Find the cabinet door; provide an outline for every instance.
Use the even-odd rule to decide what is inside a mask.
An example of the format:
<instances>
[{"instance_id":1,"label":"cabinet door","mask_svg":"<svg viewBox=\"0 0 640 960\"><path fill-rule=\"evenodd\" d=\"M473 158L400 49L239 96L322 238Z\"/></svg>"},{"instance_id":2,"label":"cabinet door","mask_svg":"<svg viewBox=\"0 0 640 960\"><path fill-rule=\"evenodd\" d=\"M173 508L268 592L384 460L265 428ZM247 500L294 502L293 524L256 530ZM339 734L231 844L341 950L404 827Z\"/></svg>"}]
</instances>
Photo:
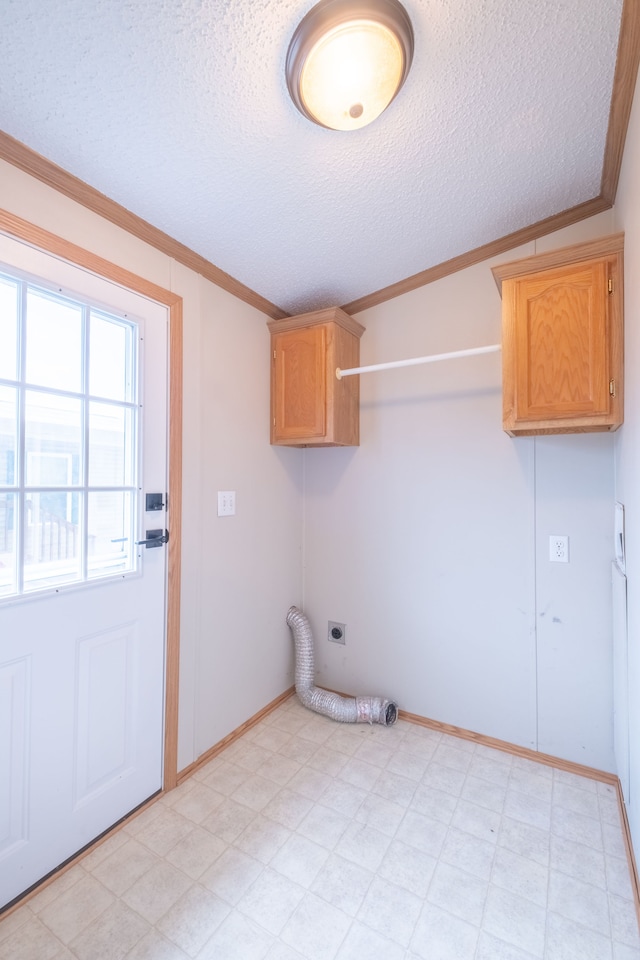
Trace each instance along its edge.
<instances>
[{"instance_id":1,"label":"cabinet door","mask_svg":"<svg viewBox=\"0 0 640 960\"><path fill-rule=\"evenodd\" d=\"M273 335L273 347L275 354L273 428L273 438L276 442L306 438L313 439L322 438L326 431L326 330L324 325L297 329Z\"/></svg>"},{"instance_id":2,"label":"cabinet door","mask_svg":"<svg viewBox=\"0 0 640 960\"><path fill-rule=\"evenodd\" d=\"M515 294L516 399L516 417L517 421L540 420L607 414L609 410L609 385L610 373L607 312L607 262L595 261L547 271L517 280Z\"/></svg>"}]
</instances>

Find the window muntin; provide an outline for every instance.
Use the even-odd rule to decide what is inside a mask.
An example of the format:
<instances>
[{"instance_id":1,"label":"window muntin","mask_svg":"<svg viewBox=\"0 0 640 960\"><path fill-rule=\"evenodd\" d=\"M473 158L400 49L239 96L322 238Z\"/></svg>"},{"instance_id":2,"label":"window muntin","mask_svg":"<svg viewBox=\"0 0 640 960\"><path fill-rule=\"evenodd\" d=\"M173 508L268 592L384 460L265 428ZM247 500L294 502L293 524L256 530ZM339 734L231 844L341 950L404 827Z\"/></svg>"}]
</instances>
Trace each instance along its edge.
<instances>
[{"instance_id":1,"label":"window muntin","mask_svg":"<svg viewBox=\"0 0 640 960\"><path fill-rule=\"evenodd\" d=\"M133 572L138 561L134 543L137 526L139 408L137 400L139 324L127 318L116 316L82 299L63 295L32 281L0 273L0 599Z\"/></svg>"}]
</instances>

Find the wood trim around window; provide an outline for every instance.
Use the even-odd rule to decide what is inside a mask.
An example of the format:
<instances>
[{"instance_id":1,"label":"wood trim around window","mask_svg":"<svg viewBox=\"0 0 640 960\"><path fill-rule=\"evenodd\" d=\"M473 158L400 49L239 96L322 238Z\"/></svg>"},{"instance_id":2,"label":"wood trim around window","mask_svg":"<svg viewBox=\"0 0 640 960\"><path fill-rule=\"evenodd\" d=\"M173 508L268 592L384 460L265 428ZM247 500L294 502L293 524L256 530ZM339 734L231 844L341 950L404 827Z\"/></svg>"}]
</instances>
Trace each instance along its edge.
<instances>
[{"instance_id":1,"label":"wood trim around window","mask_svg":"<svg viewBox=\"0 0 640 960\"><path fill-rule=\"evenodd\" d=\"M182 297L161 287L66 240L4 210L0 210L0 232L60 258L166 306L169 312L169 502L168 521L170 536L168 547L167 618L165 688L164 791L170 790L177 785L178 703L180 628L181 523L182 503Z\"/></svg>"}]
</instances>

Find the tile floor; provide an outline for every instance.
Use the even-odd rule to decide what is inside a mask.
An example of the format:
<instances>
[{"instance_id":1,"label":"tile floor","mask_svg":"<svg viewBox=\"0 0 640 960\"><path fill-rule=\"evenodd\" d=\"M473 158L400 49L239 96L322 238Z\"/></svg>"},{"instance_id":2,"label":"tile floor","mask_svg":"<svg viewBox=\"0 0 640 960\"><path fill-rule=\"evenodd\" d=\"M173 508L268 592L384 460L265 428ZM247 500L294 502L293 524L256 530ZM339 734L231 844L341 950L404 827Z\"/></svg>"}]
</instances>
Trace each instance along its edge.
<instances>
[{"instance_id":1,"label":"tile floor","mask_svg":"<svg viewBox=\"0 0 640 960\"><path fill-rule=\"evenodd\" d=\"M401 721L391 728L338 724L304 710L293 697L168 796L162 799L0 924L0 960L385 960L640 960L640 943L615 794L609 786Z\"/></svg>"}]
</instances>

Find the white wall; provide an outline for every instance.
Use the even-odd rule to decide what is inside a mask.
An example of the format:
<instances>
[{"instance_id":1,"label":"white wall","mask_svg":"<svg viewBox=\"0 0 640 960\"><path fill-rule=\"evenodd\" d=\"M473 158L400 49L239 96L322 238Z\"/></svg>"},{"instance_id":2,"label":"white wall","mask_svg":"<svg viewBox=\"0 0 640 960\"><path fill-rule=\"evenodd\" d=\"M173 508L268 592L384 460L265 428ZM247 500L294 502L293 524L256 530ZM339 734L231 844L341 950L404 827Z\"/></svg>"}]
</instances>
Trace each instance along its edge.
<instances>
[{"instance_id":1,"label":"white wall","mask_svg":"<svg viewBox=\"0 0 640 960\"><path fill-rule=\"evenodd\" d=\"M197 755L218 739L222 723L232 730L293 683L293 642L284 618L290 605L301 601L302 459L298 450L269 446L270 341L265 317L230 296L221 305L219 289L210 284L202 284L201 442L197 454L201 475L200 554L201 573L200 622L197 673L200 683L196 705L196 751ZM217 518L216 490L236 490L236 518Z\"/></svg>"},{"instance_id":2,"label":"white wall","mask_svg":"<svg viewBox=\"0 0 640 960\"><path fill-rule=\"evenodd\" d=\"M405 710L607 770L612 770L610 552L613 494L613 438L607 435L509 439L501 430L501 357L487 356L362 376L361 446L357 449L306 450L305 605L315 631L319 681L335 689L357 693L380 693L395 697ZM360 344L363 364L500 342L501 301L487 262L357 315L367 329ZM499 257L500 262L612 232L612 214L607 213ZM548 563L549 535L569 534L572 560L567 566ZM344 647L326 641L328 619L347 623L347 641Z\"/></svg>"},{"instance_id":3,"label":"white wall","mask_svg":"<svg viewBox=\"0 0 640 960\"><path fill-rule=\"evenodd\" d=\"M640 363L640 291L638 285L640 266L640 96L637 88L626 143L615 209L615 228L625 230L625 421L616 438L616 497L625 504L628 604L630 749L630 779L629 818L636 851L640 851L640 699L637 692L640 688L640 393L640 380L637 373Z\"/></svg>"},{"instance_id":4,"label":"white wall","mask_svg":"<svg viewBox=\"0 0 640 960\"><path fill-rule=\"evenodd\" d=\"M7 164L0 162L0 206L184 297L184 385L183 524L179 745L178 768L182 769L287 688L293 681L292 641L284 619L289 605L301 600L302 459L299 451L273 448L269 446L269 338L264 315L120 229ZM217 518L217 489L237 490L237 517Z\"/></svg>"}]
</instances>

